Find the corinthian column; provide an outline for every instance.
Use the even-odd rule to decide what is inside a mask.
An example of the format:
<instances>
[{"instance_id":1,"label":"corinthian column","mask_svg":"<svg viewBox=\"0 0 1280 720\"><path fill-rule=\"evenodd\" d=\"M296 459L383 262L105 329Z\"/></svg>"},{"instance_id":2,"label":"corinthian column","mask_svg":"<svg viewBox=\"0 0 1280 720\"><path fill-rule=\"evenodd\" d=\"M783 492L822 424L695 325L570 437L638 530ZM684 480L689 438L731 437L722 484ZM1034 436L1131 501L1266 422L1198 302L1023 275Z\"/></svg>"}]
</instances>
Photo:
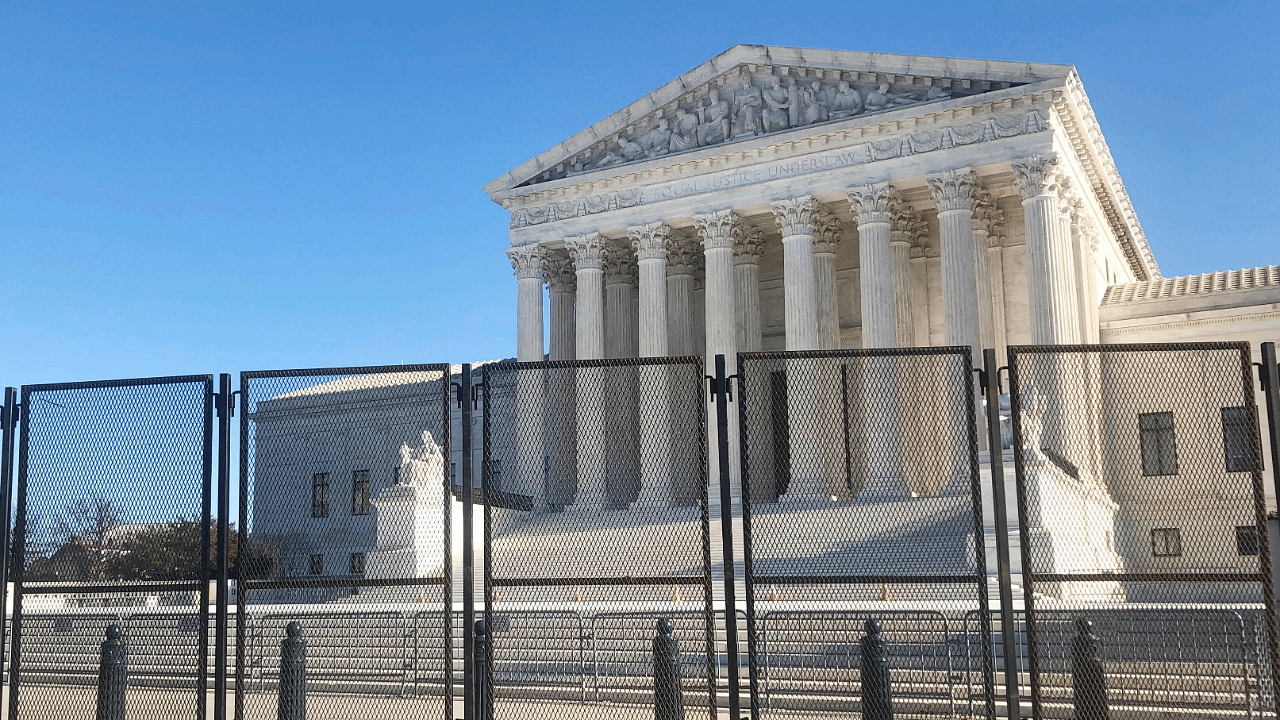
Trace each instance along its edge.
<instances>
[{"instance_id":1,"label":"corinthian column","mask_svg":"<svg viewBox=\"0 0 1280 720\"><path fill-rule=\"evenodd\" d=\"M609 505L606 483L605 426L604 420L605 398L605 369L600 367L580 367L576 371L577 419L577 486L574 504L584 512L594 512ZM565 244L575 265L578 284L576 345L578 360L595 360L603 357L603 260L606 240L598 232L566 239Z\"/></svg>"},{"instance_id":2,"label":"corinthian column","mask_svg":"<svg viewBox=\"0 0 1280 720\"><path fill-rule=\"evenodd\" d=\"M637 401L640 442L640 486L636 503L640 506L665 506L671 503L673 481L670 454L671 439L670 434L671 385L668 379L669 368L659 365L641 366L638 380L639 394ZM667 313L667 253L671 232L667 224L655 223L627 229L637 255L639 268L639 353L641 357L665 357L668 352Z\"/></svg>"},{"instance_id":3,"label":"corinthian column","mask_svg":"<svg viewBox=\"0 0 1280 720\"><path fill-rule=\"evenodd\" d=\"M635 277L637 269L635 256L629 247L607 246L604 256L604 276L606 299L605 344L606 357L613 359L630 357L631 337L637 332L633 325L632 291L635 287Z\"/></svg>"},{"instance_id":4,"label":"corinthian column","mask_svg":"<svg viewBox=\"0 0 1280 720\"><path fill-rule=\"evenodd\" d=\"M926 178L938 210L942 263L945 342L949 345L971 347L975 361L981 353L972 219L973 193L977 186L977 175L966 169L949 171Z\"/></svg>"},{"instance_id":5,"label":"corinthian column","mask_svg":"<svg viewBox=\"0 0 1280 720\"><path fill-rule=\"evenodd\" d=\"M761 350L762 340L759 280L759 264L764 248L763 233L756 227L744 227L738 243L735 247L734 269L735 283L736 335L739 352L757 352Z\"/></svg>"},{"instance_id":6,"label":"corinthian column","mask_svg":"<svg viewBox=\"0 0 1280 720\"><path fill-rule=\"evenodd\" d=\"M509 480L516 491L533 496L535 509L541 512L545 507L545 482L542 459L543 455L544 419L543 407L544 393L542 378L538 371L517 373L516 389L518 408L515 419L516 427L516 477ZM518 279L518 336L517 359L523 362L542 361L542 288L546 250L538 245L509 248L507 252Z\"/></svg>"},{"instance_id":7,"label":"corinthian column","mask_svg":"<svg viewBox=\"0 0 1280 720\"><path fill-rule=\"evenodd\" d=\"M734 285L734 250L739 220L736 212L726 211L694 216L694 222L704 250L705 264L705 291L706 343L705 352L708 360L718 354L725 354L729 368L736 366L735 294Z\"/></svg>"},{"instance_id":8,"label":"corinthian column","mask_svg":"<svg viewBox=\"0 0 1280 720\"><path fill-rule=\"evenodd\" d=\"M693 295L693 279L701 252L695 241L685 235L672 235L668 245L667 278L667 310L668 348L670 356L688 356L694 354L692 305Z\"/></svg>"},{"instance_id":9,"label":"corinthian column","mask_svg":"<svg viewBox=\"0 0 1280 720\"><path fill-rule=\"evenodd\" d=\"M667 321L667 246L670 236L670 228L661 222L627 229L628 234L638 259L639 283L639 356L644 357L665 357L668 352Z\"/></svg>"},{"instance_id":10,"label":"corinthian column","mask_svg":"<svg viewBox=\"0 0 1280 720\"><path fill-rule=\"evenodd\" d=\"M917 212L903 202L893 205L890 221L890 245L892 254L894 311L896 346L902 348L916 346L914 311L912 299L911 268L911 251L916 240L925 232L924 223Z\"/></svg>"},{"instance_id":11,"label":"corinthian column","mask_svg":"<svg viewBox=\"0 0 1280 720\"><path fill-rule=\"evenodd\" d=\"M781 229L784 252L784 300L786 349L790 351L818 349L818 336L813 237L818 204L810 195L772 203L772 210L776 221Z\"/></svg>"},{"instance_id":12,"label":"corinthian column","mask_svg":"<svg viewBox=\"0 0 1280 720\"><path fill-rule=\"evenodd\" d=\"M517 359L521 361L542 361L543 323L543 288L545 249L538 244L508 248L507 254L517 278L518 286L517 327Z\"/></svg>"},{"instance_id":13,"label":"corinthian column","mask_svg":"<svg viewBox=\"0 0 1280 720\"><path fill-rule=\"evenodd\" d=\"M977 279L977 300L980 346L984 348L998 348L998 344L995 321L996 315L993 297L989 257L990 253L989 245L991 236L999 233L1004 221L1003 212L997 207L990 193L985 191L979 191L975 196L973 224L975 272Z\"/></svg>"},{"instance_id":14,"label":"corinthian column","mask_svg":"<svg viewBox=\"0 0 1280 720\"><path fill-rule=\"evenodd\" d=\"M890 245L890 220L892 207L899 202L897 193L888 183L869 185L847 192L851 208L858 218L859 250L863 348L891 348L897 346L896 315L893 280L893 266Z\"/></svg>"},{"instance_id":15,"label":"corinthian column","mask_svg":"<svg viewBox=\"0 0 1280 720\"><path fill-rule=\"evenodd\" d=\"M820 218L814 238L814 263L815 295L817 315L817 346L819 350L838 350L841 346L838 294L835 275L836 269L836 254L843 231L837 218L824 213Z\"/></svg>"},{"instance_id":16,"label":"corinthian column","mask_svg":"<svg viewBox=\"0 0 1280 720\"><path fill-rule=\"evenodd\" d=\"M576 287L576 274L571 260L566 256L557 257L549 256L544 264L549 286L550 308L550 330L549 359L553 361L573 360L575 356L574 298Z\"/></svg>"},{"instance_id":17,"label":"corinthian column","mask_svg":"<svg viewBox=\"0 0 1280 720\"><path fill-rule=\"evenodd\" d=\"M1036 344L1073 344L1078 342L1078 327L1073 321L1074 296L1061 269L1070 266L1072 259L1062 236L1058 204L1057 190L1060 174L1055 156L1034 155L1011 165L1019 177L1024 213L1032 341Z\"/></svg>"}]
</instances>

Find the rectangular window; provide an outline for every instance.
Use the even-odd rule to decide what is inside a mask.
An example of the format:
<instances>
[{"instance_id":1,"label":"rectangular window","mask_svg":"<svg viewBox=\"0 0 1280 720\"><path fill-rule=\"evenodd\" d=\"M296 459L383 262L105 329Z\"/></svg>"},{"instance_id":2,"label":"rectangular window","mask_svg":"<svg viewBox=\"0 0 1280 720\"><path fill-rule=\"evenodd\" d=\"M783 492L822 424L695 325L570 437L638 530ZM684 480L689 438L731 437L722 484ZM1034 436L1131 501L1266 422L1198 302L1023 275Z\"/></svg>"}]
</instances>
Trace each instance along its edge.
<instances>
[{"instance_id":1,"label":"rectangular window","mask_svg":"<svg viewBox=\"0 0 1280 720\"><path fill-rule=\"evenodd\" d=\"M1230 472L1251 472L1254 468L1254 460L1253 433L1250 427L1247 409L1242 407L1225 407L1221 409L1226 470Z\"/></svg>"},{"instance_id":2,"label":"rectangular window","mask_svg":"<svg viewBox=\"0 0 1280 720\"><path fill-rule=\"evenodd\" d=\"M365 571L365 554L361 552L353 552L350 556L350 563L349 570L351 574L358 575L363 575Z\"/></svg>"},{"instance_id":3,"label":"rectangular window","mask_svg":"<svg viewBox=\"0 0 1280 720\"><path fill-rule=\"evenodd\" d=\"M1259 536L1257 526L1240 526L1236 527L1236 543L1239 556L1257 556L1259 553Z\"/></svg>"},{"instance_id":4,"label":"rectangular window","mask_svg":"<svg viewBox=\"0 0 1280 720\"><path fill-rule=\"evenodd\" d=\"M456 463L450 462L450 485L457 485L457 472Z\"/></svg>"},{"instance_id":5,"label":"rectangular window","mask_svg":"<svg viewBox=\"0 0 1280 720\"><path fill-rule=\"evenodd\" d=\"M323 574L324 570L324 558L323 554L312 554L310 557L310 574L315 575Z\"/></svg>"},{"instance_id":6,"label":"rectangular window","mask_svg":"<svg viewBox=\"0 0 1280 720\"><path fill-rule=\"evenodd\" d=\"M312 513L312 517L320 518L329 516L329 473L314 473L313 478Z\"/></svg>"},{"instance_id":7,"label":"rectangular window","mask_svg":"<svg viewBox=\"0 0 1280 720\"><path fill-rule=\"evenodd\" d=\"M1155 557L1180 557L1182 553L1181 541L1179 528L1156 528L1151 531L1152 552Z\"/></svg>"},{"instance_id":8,"label":"rectangular window","mask_svg":"<svg viewBox=\"0 0 1280 720\"><path fill-rule=\"evenodd\" d=\"M353 515L368 515L370 511L370 474L368 470L357 470L353 472L352 491L352 507L351 511Z\"/></svg>"},{"instance_id":9,"label":"rectangular window","mask_svg":"<svg viewBox=\"0 0 1280 720\"><path fill-rule=\"evenodd\" d=\"M1139 422L1142 466L1144 476L1154 476L1177 475L1178 471L1173 413L1169 412L1139 414Z\"/></svg>"}]
</instances>

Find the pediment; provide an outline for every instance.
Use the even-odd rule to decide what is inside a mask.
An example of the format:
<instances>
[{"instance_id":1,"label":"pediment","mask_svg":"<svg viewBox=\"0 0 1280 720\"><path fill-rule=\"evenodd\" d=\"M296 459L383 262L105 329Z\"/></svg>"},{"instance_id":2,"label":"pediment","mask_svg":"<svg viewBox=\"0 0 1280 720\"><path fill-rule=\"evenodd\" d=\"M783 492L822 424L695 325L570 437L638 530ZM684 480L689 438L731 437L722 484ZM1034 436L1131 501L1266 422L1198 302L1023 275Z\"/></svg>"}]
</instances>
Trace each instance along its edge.
<instances>
[{"instance_id":1,"label":"pediment","mask_svg":"<svg viewBox=\"0 0 1280 720\"><path fill-rule=\"evenodd\" d=\"M753 141L757 138L991 92L1070 75L1070 66L762 46L738 45L534 158L484 187L491 194L720 146Z\"/></svg>"}]
</instances>

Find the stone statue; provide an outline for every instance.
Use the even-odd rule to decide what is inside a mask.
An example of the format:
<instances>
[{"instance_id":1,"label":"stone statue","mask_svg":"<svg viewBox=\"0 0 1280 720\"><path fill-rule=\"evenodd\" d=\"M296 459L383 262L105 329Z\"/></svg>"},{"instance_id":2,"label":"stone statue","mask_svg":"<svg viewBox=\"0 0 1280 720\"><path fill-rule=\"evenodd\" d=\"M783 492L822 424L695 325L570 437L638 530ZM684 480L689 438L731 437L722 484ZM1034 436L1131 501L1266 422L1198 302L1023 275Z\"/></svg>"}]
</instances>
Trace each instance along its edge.
<instances>
[{"instance_id":1,"label":"stone statue","mask_svg":"<svg viewBox=\"0 0 1280 720\"><path fill-rule=\"evenodd\" d=\"M658 120L657 125L641 138L639 142L647 158L651 158L666 154L669 150L672 134L667 120L664 116Z\"/></svg>"},{"instance_id":2,"label":"stone statue","mask_svg":"<svg viewBox=\"0 0 1280 720\"><path fill-rule=\"evenodd\" d=\"M888 94L889 87L889 83L881 83L876 90L869 92L866 97L864 105L867 112L875 112L884 110L889 107L891 101Z\"/></svg>"},{"instance_id":3,"label":"stone statue","mask_svg":"<svg viewBox=\"0 0 1280 720\"><path fill-rule=\"evenodd\" d=\"M423 431L421 435L421 446L412 449L407 443L402 443L399 453L400 461L396 471L395 485L411 485L421 487L429 487L438 485L442 481L443 475L444 461L441 449L434 440L430 431Z\"/></svg>"},{"instance_id":4,"label":"stone statue","mask_svg":"<svg viewBox=\"0 0 1280 720\"><path fill-rule=\"evenodd\" d=\"M763 105L761 90L753 85L748 74L744 72L740 74L741 87L735 92L732 125L732 136L735 138L744 136L761 134L761 116Z\"/></svg>"},{"instance_id":5,"label":"stone statue","mask_svg":"<svg viewBox=\"0 0 1280 720\"><path fill-rule=\"evenodd\" d=\"M799 127L804 124L804 117L803 106L800 87L793 78L788 78L789 120L789 126L793 128Z\"/></svg>"},{"instance_id":6,"label":"stone statue","mask_svg":"<svg viewBox=\"0 0 1280 720\"><path fill-rule=\"evenodd\" d=\"M790 125L789 110L791 103L788 91L781 86L780 78L773 76L769 87L764 89L762 96L765 106L762 112L762 122L763 132L773 132L787 129Z\"/></svg>"},{"instance_id":7,"label":"stone statue","mask_svg":"<svg viewBox=\"0 0 1280 720\"><path fill-rule=\"evenodd\" d=\"M697 147L697 133L699 120L698 115L692 112L683 110L676 110L676 122L670 138L669 146L671 152L679 152Z\"/></svg>"},{"instance_id":8,"label":"stone statue","mask_svg":"<svg viewBox=\"0 0 1280 720\"><path fill-rule=\"evenodd\" d=\"M706 146L722 142L730 136L730 106L728 102L720 100L719 92L713 88L710 92L706 106L697 109L699 121L697 132L698 146Z\"/></svg>"},{"instance_id":9,"label":"stone statue","mask_svg":"<svg viewBox=\"0 0 1280 720\"><path fill-rule=\"evenodd\" d=\"M814 79L808 87L803 87L801 91L804 114L803 121L807 125L825 121L829 118L829 113L822 90L820 81Z\"/></svg>"},{"instance_id":10,"label":"stone statue","mask_svg":"<svg viewBox=\"0 0 1280 720\"><path fill-rule=\"evenodd\" d=\"M605 154L589 167L592 169L597 169L621 163L631 162L644 156L644 152L639 143L630 142L624 137L617 137L617 150L606 150Z\"/></svg>"},{"instance_id":11,"label":"stone statue","mask_svg":"<svg viewBox=\"0 0 1280 720\"><path fill-rule=\"evenodd\" d=\"M837 90L832 98L829 117L834 120L850 117L861 113L864 108L861 97L857 90L851 87L847 81L839 81Z\"/></svg>"}]
</instances>

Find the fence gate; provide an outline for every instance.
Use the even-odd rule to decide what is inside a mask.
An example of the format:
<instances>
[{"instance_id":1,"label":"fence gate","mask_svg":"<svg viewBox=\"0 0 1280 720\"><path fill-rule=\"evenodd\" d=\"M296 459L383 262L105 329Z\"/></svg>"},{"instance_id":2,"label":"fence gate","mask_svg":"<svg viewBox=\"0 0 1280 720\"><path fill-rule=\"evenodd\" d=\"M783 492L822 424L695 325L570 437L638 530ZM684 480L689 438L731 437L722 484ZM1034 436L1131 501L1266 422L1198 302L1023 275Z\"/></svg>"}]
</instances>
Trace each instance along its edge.
<instances>
[{"instance_id":1,"label":"fence gate","mask_svg":"<svg viewBox=\"0 0 1280 720\"><path fill-rule=\"evenodd\" d=\"M29 386L22 387L13 579L14 597L8 716L14 718L92 717L97 699L99 649L110 625L120 625L128 654L127 714L135 718L204 717L209 675L210 528L213 400L212 376L193 376Z\"/></svg>"},{"instance_id":2,"label":"fence gate","mask_svg":"<svg viewBox=\"0 0 1280 720\"><path fill-rule=\"evenodd\" d=\"M1009 359L1032 702L1036 717L1116 718L1205 716L1274 717L1275 657L1273 594L1263 498L1258 421L1247 343L1012 347Z\"/></svg>"},{"instance_id":3,"label":"fence gate","mask_svg":"<svg viewBox=\"0 0 1280 720\"><path fill-rule=\"evenodd\" d=\"M307 644L308 717L374 720L411 716L453 718L453 529L448 470L454 463L449 401L451 374L449 365L404 365L241 373L240 457L241 473L237 562L235 704L236 720L276 719L282 643L289 623L298 621Z\"/></svg>"},{"instance_id":4,"label":"fence gate","mask_svg":"<svg viewBox=\"0 0 1280 720\"><path fill-rule=\"evenodd\" d=\"M739 439L752 718L824 711L830 716L882 716L863 704L863 691L888 694L898 717L994 717L990 632L971 356L966 348L739 354ZM864 666L864 647L877 662Z\"/></svg>"},{"instance_id":5,"label":"fence gate","mask_svg":"<svg viewBox=\"0 0 1280 720\"><path fill-rule=\"evenodd\" d=\"M490 718L648 718L654 717L654 649L678 642L683 702L692 716L715 717L715 620L711 591L702 358L494 364L484 366L483 487L485 541L484 584L491 653L487 676ZM671 619L674 631L656 638L659 619Z\"/></svg>"}]
</instances>

